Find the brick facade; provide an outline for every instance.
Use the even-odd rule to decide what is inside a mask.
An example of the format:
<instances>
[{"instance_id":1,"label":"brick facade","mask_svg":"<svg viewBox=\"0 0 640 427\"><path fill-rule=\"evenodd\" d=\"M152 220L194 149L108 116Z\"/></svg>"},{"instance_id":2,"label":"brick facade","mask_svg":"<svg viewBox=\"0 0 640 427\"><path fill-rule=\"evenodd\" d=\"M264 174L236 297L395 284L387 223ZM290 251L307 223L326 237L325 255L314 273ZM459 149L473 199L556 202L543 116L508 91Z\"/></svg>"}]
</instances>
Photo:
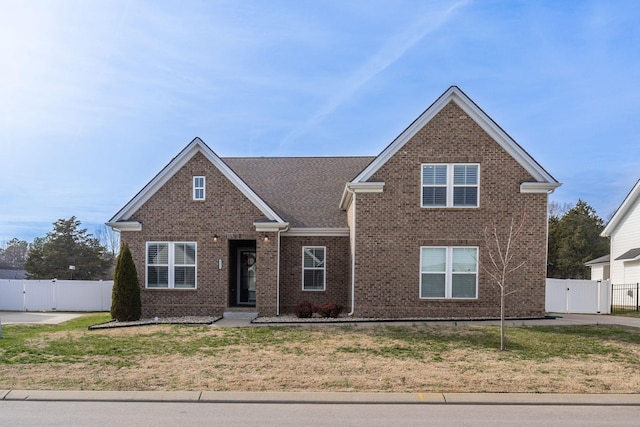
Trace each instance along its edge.
<instances>
[{"instance_id":1,"label":"brick facade","mask_svg":"<svg viewBox=\"0 0 640 427\"><path fill-rule=\"evenodd\" d=\"M256 242L257 262L256 309L269 315L275 312L276 300L275 290L276 278L276 239L274 233L260 233L256 233L253 222L262 217L262 213L223 175L199 152L184 166L137 211L130 218L144 224L141 232L122 232L122 241L128 243L135 262L142 292L143 317L164 316L202 315L211 316L220 315L229 304L230 259L229 246L230 240L251 240ZM177 241L197 243L197 290L146 289L145 265L146 241ZM192 176L206 176L206 199L202 201L192 201ZM266 243L262 239L267 234L271 235ZM218 260L222 260L222 269L218 269ZM220 236L214 243L214 235Z\"/></svg>"},{"instance_id":2,"label":"brick facade","mask_svg":"<svg viewBox=\"0 0 640 427\"><path fill-rule=\"evenodd\" d=\"M499 289L491 284L485 272L479 267L478 299L474 300L428 300L419 298L420 268L420 246L479 246L480 266L489 262L482 230L496 221L503 230L514 214L517 220L526 215L526 232L519 241L517 247L518 259L527 259L526 265L511 276L515 293L508 298L506 315L510 317L544 317L546 263L546 194L521 194L520 182L533 180L526 170L454 103L450 102L385 164L376 173L370 181L384 181L384 193L359 193L356 204L356 229L355 316L366 317L486 318L499 316ZM480 208L421 208L421 163L480 163Z\"/></svg>"},{"instance_id":3,"label":"brick facade","mask_svg":"<svg viewBox=\"0 0 640 427\"><path fill-rule=\"evenodd\" d=\"M271 162L269 172L252 176L254 183L262 183L261 194L272 197L279 209L278 227L286 228L290 217L323 236L280 235L280 270L278 275L278 236L276 232L256 232L255 221L265 223L265 208L240 190L243 186L224 175L212 161L216 156L197 138L189 146L196 152L139 206L132 202L113 218L126 224L140 222L142 231L122 231L121 240L128 243L138 270L144 317L197 315L216 316L235 305L235 250L243 245L256 246L256 311L263 316L292 313L297 304L306 299L316 304L335 301L362 318L498 318L500 313L499 290L482 268L489 265L489 252L485 244L483 230L496 224L503 235L513 217L517 223L525 217L525 230L516 243L514 265L526 260L525 265L510 276L512 294L506 300L507 317L543 317L545 312L547 193L521 193L521 182L536 182L553 189L559 184L549 175L530 168L537 177L533 176L456 103L450 100L412 137L375 170L370 182L384 182L383 192L358 192L355 204L355 225L353 221L354 204L346 205L347 211L337 212L343 186L335 184L335 198L313 198L325 190L322 174L306 174L305 185L295 178L307 172L294 160ZM420 299L420 250L422 246L474 246L479 248L478 288L477 299ZM476 163L480 165L479 208L421 208L421 166L425 163ZM197 242L197 289L146 289L146 242ZM326 246L326 289L321 291L302 290L302 246ZM332 216L347 218L352 236L328 237L326 230L346 230L342 221L309 225L306 221L318 216L318 205L329 206L327 199L331 201ZM194 202L192 195L192 176L206 176L206 199ZM257 158L248 163L236 162L236 167L245 167L245 174L257 170L264 158ZM354 303L352 308L352 249L355 248ZM340 165L367 165L371 160L353 159ZM314 159L327 165L336 166L338 160ZM322 184L311 191L303 186L314 182ZM287 198L294 198L295 209L288 209ZM343 175L353 177L362 170L349 171ZM303 218L305 212L314 214Z\"/></svg>"},{"instance_id":4,"label":"brick facade","mask_svg":"<svg viewBox=\"0 0 640 427\"><path fill-rule=\"evenodd\" d=\"M339 303L348 311L350 303L349 297L350 283L350 272L349 237L282 237L280 286L281 298L281 313L293 313L295 306L301 302L306 300L315 304L330 303ZM326 289L322 291L302 291L302 246L326 246Z\"/></svg>"}]
</instances>

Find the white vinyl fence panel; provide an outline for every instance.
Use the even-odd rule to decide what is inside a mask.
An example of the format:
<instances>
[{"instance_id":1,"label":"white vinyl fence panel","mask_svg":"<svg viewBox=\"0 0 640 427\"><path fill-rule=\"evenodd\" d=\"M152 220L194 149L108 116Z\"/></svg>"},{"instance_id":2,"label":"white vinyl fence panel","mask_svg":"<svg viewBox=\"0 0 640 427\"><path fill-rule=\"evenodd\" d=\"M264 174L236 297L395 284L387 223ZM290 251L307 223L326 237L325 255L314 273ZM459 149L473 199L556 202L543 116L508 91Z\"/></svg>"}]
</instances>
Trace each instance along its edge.
<instances>
[{"instance_id":1,"label":"white vinyl fence panel","mask_svg":"<svg viewBox=\"0 0 640 427\"><path fill-rule=\"evenodd\" d=\"M566 313L597 314L610 314L611 310L611 283L607 280L603 281L587 280L561 279L548 279L546 281L546 299L545 303L547 312Z\"/></svg>"},{"instance_id":2,"label":"white vinyl fence panel","mask_svg":"<svg viewBox=\"0 0 640 427\"><path fill-rule=\"evenodd\" d=\"M0 310L17 311L24 311L24 287L23 280L0 280Z\"/></svg>"},{"instance_id":3,"label":"white vinyl fence panel","mask_svg":"<svg viewBox=\"0 0 640 427\"><path fill-rule=\"evenodd\" d=\"M50 310L67 311L110 311L113 281L42 280L0 280L0 310L21 311L46 311Z\"/></svg>"}]
</instances>

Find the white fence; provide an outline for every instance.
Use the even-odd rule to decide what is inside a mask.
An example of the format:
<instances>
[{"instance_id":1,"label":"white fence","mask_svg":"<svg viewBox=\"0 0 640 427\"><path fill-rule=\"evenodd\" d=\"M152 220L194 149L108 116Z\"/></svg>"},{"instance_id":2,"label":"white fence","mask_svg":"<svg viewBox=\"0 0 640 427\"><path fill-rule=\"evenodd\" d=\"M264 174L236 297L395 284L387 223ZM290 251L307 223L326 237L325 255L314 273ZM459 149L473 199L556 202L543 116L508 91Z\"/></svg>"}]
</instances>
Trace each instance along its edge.
<instances>
[{"instance_id":1,"label":"white fence","mask_svg":"<svg viewBox=\"0 0 640 427\"><path fill-rule=\"evenodd\" d=\"M47 310L70 311L110 311L113 281L50 280L0 280L0 310L15 311L40 311Z\"/></svg>"},{"instance_id":2,"label":"white fence","mask_svg":"<svg viewBox=\"0 0 640 427\"><path fill-rule=\"evenodd\" d=\"M552 279L548 278L546 281L546 299L545 304L547 312L564 313L605 314L610 314L611 310L611 283L608 279L603 281L585 280L563 279Z\"/></svg>"}]
</instances>

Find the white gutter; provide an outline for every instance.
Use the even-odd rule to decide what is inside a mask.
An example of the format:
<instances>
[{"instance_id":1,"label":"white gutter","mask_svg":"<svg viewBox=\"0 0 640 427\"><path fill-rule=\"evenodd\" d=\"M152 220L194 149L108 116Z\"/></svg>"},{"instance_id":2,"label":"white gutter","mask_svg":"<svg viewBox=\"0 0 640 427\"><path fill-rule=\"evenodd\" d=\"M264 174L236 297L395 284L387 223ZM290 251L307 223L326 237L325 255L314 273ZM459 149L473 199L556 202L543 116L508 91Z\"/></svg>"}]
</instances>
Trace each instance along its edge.
<instances>
[{"instance_id":1,"label":"white gutter","mask_svg":"<svg viewBox=\"0 0 640 427\"><path fill-rule=\"evenodd\" d=\"M353 234L352 253L351 268L351 311L346 315L353 316L355 309L355 265L356 243L356 193L347 185L346 189L351 193L352 197L351 202L353 206L353 221L352 225L351 230Z\"/></svg>"}]
</instances>

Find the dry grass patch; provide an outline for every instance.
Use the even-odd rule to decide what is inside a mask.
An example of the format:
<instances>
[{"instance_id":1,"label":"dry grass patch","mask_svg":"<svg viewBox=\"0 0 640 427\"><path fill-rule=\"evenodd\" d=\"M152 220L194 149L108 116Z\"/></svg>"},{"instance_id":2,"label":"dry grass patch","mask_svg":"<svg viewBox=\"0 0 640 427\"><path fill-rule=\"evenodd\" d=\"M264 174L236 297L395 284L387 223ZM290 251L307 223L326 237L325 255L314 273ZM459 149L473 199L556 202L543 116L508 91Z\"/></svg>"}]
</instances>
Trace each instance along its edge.
<instances>
[{"instance_id":1,"label":"dry grass patch","mask_svg":"<svg viewBox=\"0 0 640 427\"><path fill-rule=\"evenodd\" d=\"M499 329L495 327L428 325L400 326L357 326L329 325L242 328L213 328L205 326L157 325L129 328L86 331L86 320L57 327L35 327L7 326L0 344L0 388L122 390L354 391L433 392L490 392L633 393L640 389L640 333L637 329L602 326L584 327L508 328L507 333L509 352L499 352Z\"/></svg>"}]
</instances>

